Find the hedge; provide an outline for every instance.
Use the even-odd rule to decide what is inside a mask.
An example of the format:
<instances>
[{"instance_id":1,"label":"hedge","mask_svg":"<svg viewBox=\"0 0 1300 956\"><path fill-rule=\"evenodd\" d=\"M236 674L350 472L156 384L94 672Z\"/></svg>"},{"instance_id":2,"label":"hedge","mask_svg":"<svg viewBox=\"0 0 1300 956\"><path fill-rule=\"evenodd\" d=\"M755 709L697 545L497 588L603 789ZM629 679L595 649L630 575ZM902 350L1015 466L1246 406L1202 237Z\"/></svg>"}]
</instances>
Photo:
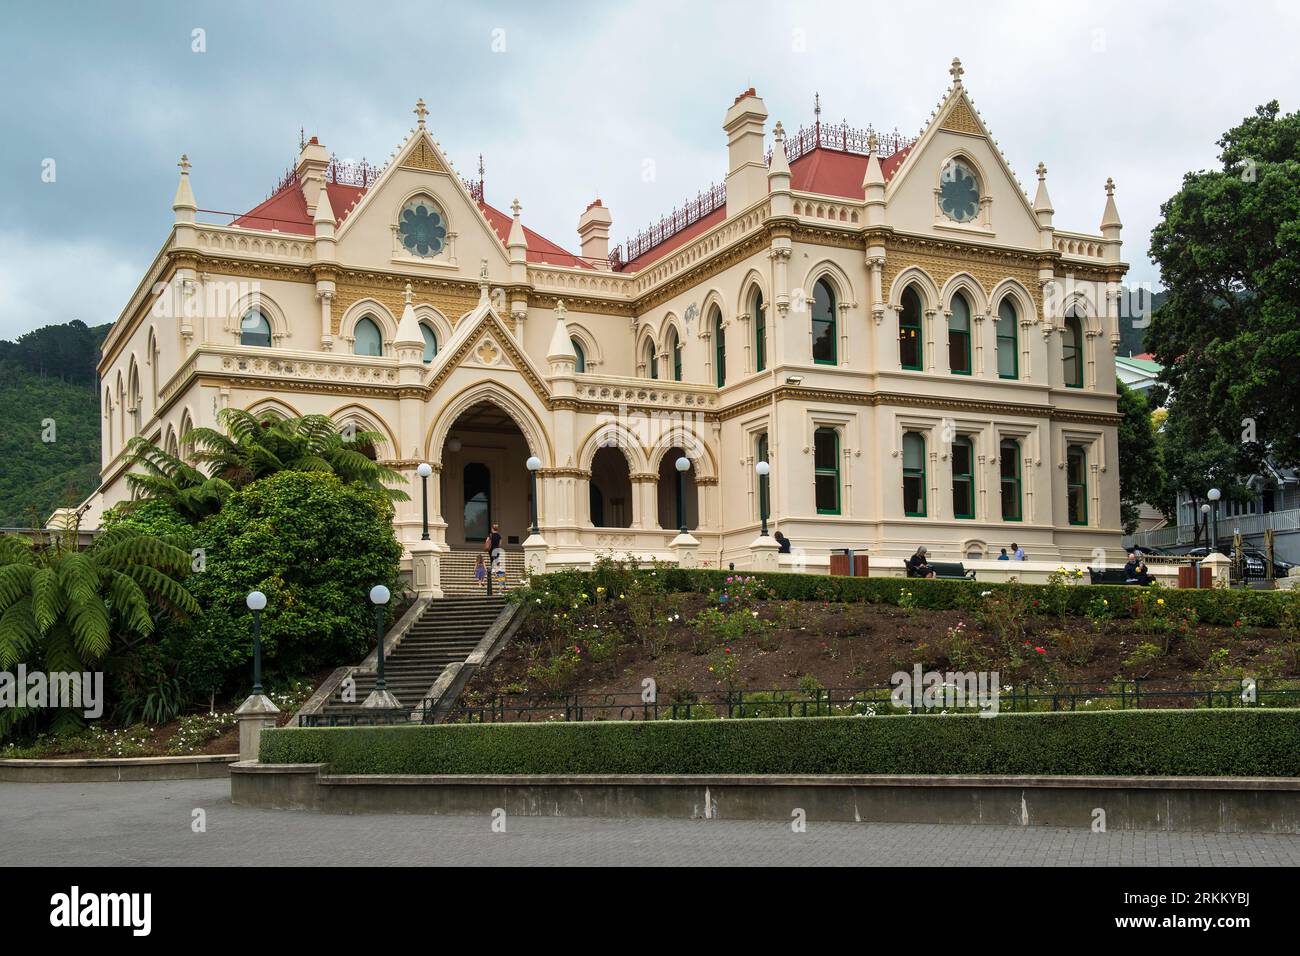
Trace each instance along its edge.
<instances>
[{"instance_id":1,"label":"hedge","mask_svg":"<svg viewBox=\"0 0 1300 956\"><path fill-rule=\"evenodd\" d=\"M336 728L285 728L263 732L259 760L263 763L325 763L336 773L369 774L946 774L1229 776L1300 776L1300 719L1293 710L1253 709L1004 714L990 719L971 714L801 718L751 720L411 725Z\"/></svg>"},{"instance_id":2,"label":"hedge","mask_svg":"<svg viewBox=\"0 0 1300 956\"><path fill-rule=\"evenodd\" d=\"M1035 595L1044 594L1052 585L895 578L871 578L793 573L745 573L761 581L767 597L777 600L822 601L897 605L904 592L910 593L913 607L932 610L969 610L980 604L982 594L1019 587ZM1192 608L1203 623L1230 626L1240 620L1259 627L1280 627L1287 603L1300 604L1300 593L1228 589L1158 589L1171 611ZM1127 586L1075 584L1065 586L1067 615L1083 616L1092 600L1105 597L1115 617L1130 616L1133 597L1151 593L1152 589ZM659 567L653 571L656 588L667 591L708 593L724 589L727 578L743 572ZM531 579L534 586L578 582L575 590L592 592L602 579L620 572L609 570L603 572L569 571L554 572ZM651 570L623 570L624 575L647 579Z\"/></svg>"}]
</instances>

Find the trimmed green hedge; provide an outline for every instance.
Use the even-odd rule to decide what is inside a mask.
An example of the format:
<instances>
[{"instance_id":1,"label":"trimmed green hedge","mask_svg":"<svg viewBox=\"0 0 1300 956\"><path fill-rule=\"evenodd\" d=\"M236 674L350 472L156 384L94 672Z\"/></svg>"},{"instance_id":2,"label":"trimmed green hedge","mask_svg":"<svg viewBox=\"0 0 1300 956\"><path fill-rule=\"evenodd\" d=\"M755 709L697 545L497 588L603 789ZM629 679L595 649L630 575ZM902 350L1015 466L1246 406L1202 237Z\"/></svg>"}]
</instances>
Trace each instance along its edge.
<instances>
[{"instance_id":1,"label":"trimmed green hedge","mask_svg":"<svg viewBox=\"0 0 1300 956\"><path fill-rule=\"evenodd\" d=\"M284 728L261 734L261 763L326 763L337 773L386 774L1017 774L1046 775L1300 776L1300 718L1295 711L1252 708L1227 710L1006 714L990 719L968 714L739 720L387 726L344 728Z\"/></svg>"},{"instance_id":2,"label":"trimmed green hedge","mask_svg":"<svg viewBox=\"0 0 1300 956\"><path fill-rule=\"evenodd\" d=\"M1047 592L1049 585L896 578L870 578L792 573L744 573L761 581L768 597L778 600L822 601L898 605L903 592L910 592L913 607L935 610L969 610L979 605L983 592L996 592L1016 586L1038 596ZM1279 627L1286 604L1300 602L1300 593L1226 589L1188 589L1162 588L1158 591L1172 611L1191 607L1203 623L1230 626L1239 619L1260 627ZM1068 615L1084 615L1090 602L1099 597L1107 599L1115 617L1131 616L1131 601L1136 595L1151 594L1151 589L1125 586L1078 584L1066 586ZM653 573L657 590L706 593L723 590L727 578L743 572L659 567ZM604 579L615 572L562 571L536 577L534 583L542 587L553 583L567 590L594 592L597 583L617 587L622 585ZM650 571L643 569L621 573L649 581Z\"/></svg>"}]
</instances>

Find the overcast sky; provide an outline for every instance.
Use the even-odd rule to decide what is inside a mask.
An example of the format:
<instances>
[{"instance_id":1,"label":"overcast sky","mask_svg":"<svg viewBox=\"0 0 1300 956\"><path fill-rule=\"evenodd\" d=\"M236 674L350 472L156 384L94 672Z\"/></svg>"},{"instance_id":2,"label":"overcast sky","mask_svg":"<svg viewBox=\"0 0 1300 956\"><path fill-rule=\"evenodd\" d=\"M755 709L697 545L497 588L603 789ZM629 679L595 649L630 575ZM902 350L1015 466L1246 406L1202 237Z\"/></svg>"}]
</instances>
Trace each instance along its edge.
<instances>
[{"instance_id":1,"label":"overcast sky","mask_svg":"<svg viewBox=\"0 0 1300 956\"><path fill-rule=\"evenodd\" d=\"M1276 97L1289 113L1300 94L1300 4L1235 2L1104 3L1016 2L675 3L566 3L218 2L21 3L0 0L0 81L5 92L0 142L0 338L76 317L92 325L114 320L167 235L180 153L188 153L199 207L243 212L264 199L296 155L300 127L342 157L384 161L413 125L412 106L421 95L430 106L429 127L463 174L470 175L484 154L488 201L504 210L517 194L526 224L576 252L576 220L597 194L613 212L615 243L725 174L724 112L738 92L752 85L789 130L811 121L814 91L822 94L823 119L915 134L944 92L953 55L963 59L966 87L1031 196L1035 165L1044 160L1060 229L1097 231L1107 175L1115 179L1131 281L1159 283L1146 251L1160 204L1177 190L1183 173L1215 164L1217 137L1260 104ZM206 52L193 52L195 29L202 30ZM41 180L48 159L54 159L55 182Z\"/></svg>"}]
</instances>

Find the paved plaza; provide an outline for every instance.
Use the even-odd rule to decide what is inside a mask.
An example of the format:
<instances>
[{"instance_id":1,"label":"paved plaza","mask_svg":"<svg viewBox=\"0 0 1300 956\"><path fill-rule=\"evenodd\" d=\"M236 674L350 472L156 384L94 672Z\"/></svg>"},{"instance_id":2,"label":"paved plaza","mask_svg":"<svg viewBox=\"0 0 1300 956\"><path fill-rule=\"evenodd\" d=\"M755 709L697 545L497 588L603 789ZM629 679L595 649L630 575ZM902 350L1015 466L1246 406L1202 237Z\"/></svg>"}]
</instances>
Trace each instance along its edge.
<instances>
[{"instance_id":1,"label":"paved plaza","mask_svg":"<svg viewBox=\"0 0 1300 956\"><path fill-rule=\"evenodd\" d=\"M333 815L236 807L230 802L228 781L214 779L148 783L0 784L0 842L8 865L354 865L383 863L399 865L869 865L1045 865L1068 866L1157 865L1300 866L1300 836L1127 832L1097 834L1081 829L892 824L807 823L806 832L796 833L784 822L510 817L503 832L494 832L489 816ZM202 809L207 832L194 832L195 809Z\"/></svg>"}]
</instances>

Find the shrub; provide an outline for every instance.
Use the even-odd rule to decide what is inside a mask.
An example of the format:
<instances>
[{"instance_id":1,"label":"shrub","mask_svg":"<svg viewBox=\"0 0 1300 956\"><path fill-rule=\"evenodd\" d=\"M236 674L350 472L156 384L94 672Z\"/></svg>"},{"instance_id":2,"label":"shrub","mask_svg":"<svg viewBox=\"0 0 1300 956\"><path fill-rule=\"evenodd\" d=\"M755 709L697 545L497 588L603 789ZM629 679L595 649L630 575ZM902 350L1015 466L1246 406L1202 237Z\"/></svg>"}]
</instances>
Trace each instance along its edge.
<instances>
[{"instance_id":1,"label":"shrub","mask_svg":"<svg viewBox=\"0 0 1300 956\"><path fill-rule=\"evenodd\" d=\"M1300 724L1293 711L1253 708L1232 709L1124 711L1004 714L989 720L973 714L713 720L670 720L622 722L485 724L340 728L285 728L263 732L260 757L262 763L324 763L337 773L388 774L1007 774L1062 775L1300 776Z\"/></svg>"},{"instance_id":2,"label":"shrub","mask_svg":"<svg viewBox=\"0 0 1300 956\"><path fill-rule=\"evenodd\" d=\"M245 600L251 590L262 590L269 600L260 620L264 659L269 676L298 676L359 659L372 643L376 621L367 595L372 585L383 584L396 591L401 548L393 532L391 505L378 493L357 484L346 485L329 473L283 471L249 485L231 495L220 512L207 519L197 531L207 567L187 582L206 611L186 642L184 675L191 687L219 692L230 688L234 674L242 678L251 658L252 628Z\"/></svg>"}]
</instances>

